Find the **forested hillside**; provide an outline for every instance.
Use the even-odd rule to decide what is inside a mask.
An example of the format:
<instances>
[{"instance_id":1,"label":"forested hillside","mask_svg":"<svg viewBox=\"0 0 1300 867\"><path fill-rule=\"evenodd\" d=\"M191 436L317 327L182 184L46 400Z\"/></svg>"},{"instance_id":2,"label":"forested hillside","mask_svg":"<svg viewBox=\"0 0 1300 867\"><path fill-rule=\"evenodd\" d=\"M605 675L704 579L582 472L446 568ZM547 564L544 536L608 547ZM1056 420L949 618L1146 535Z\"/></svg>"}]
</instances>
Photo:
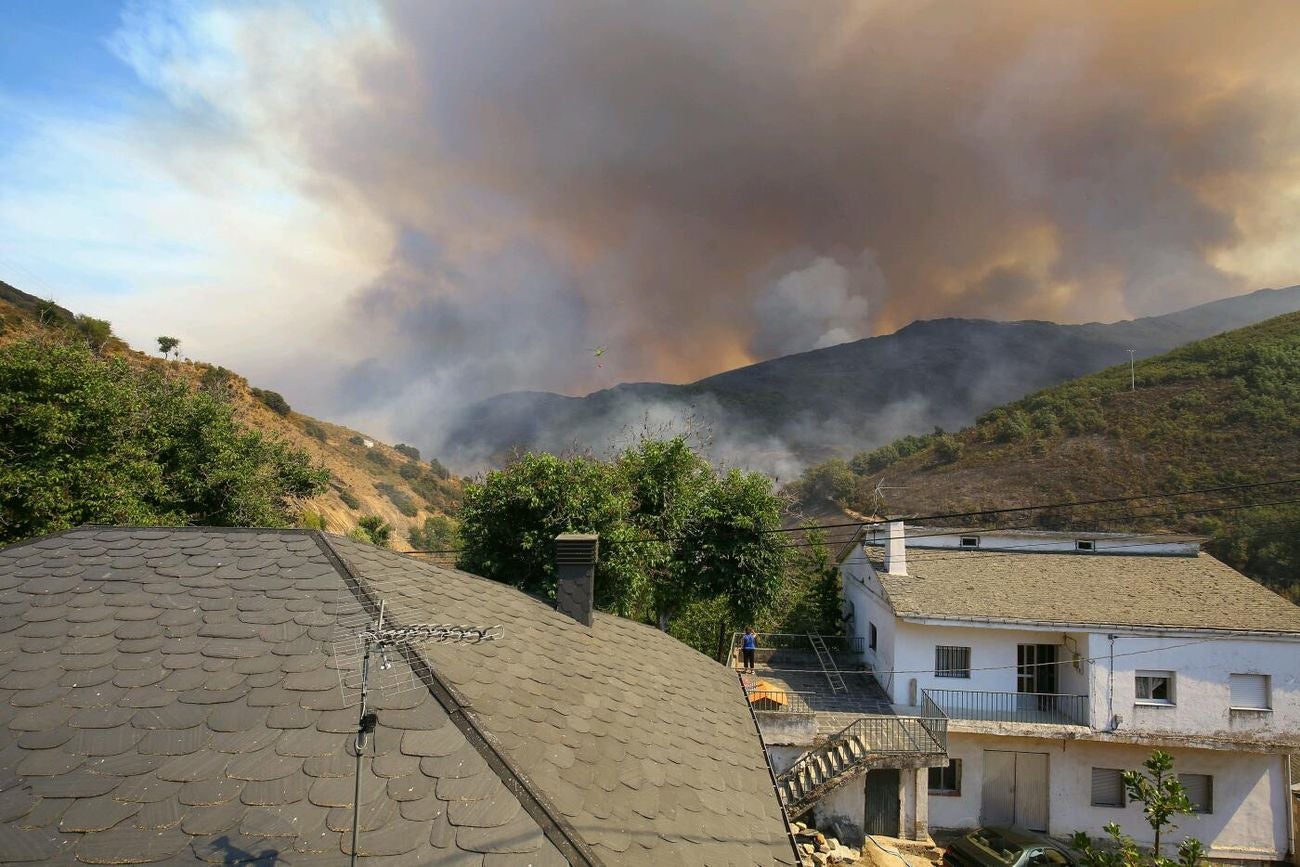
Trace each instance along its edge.
<instances>
[{"instance_id":1,"label":"forested hillside","mask_svg":"<svg viewBox=\"0 0 1300 867\"><path fill-rule=\"evenodd\" d=\"M1250 483L1272 483L1300 476L1300 314L1290 314L1191 344L1136 364L1134 391L1127 363L1051 388L983 414L975 424L958 432L904 438L846 461L829 461L809 469L798 486L800 496L811 503L832 499L859 511L925 515L998 509L1021 505L1156 494ZM1174 530L1208 535L1210 551L1267 585L1300 599L1300 512L1298 483L1171 498L1158 496L1130 502L961 519L963 523L1111 530Z\"/></svg>"},{"instance_id":2,"label":"forested hillside","mask_svg":"<svg viewBox=\"0 0 1300 867\"><path fill-rule=\"evenodd\" d=\"M184 344L169 345L167 354L154 355L135 351L113 335L109 322L74 312L0 282L0 350L11 354L24 343L63 348L57 354L46 350L23 353L23 369L56 378L71 365L110 392L157 400L210 401L209 412L221 415L220 406L229 408L232 436L255 433L286 456L301 454L303 466L323 468L322 484L292 487L289 499L275 510L242 518L255 523L305 523L342 533L352 531L364 517L372 516L391 528L390 545L400 549L411 547L412 531L421 548L447 534L424 532L431 519L437 525L460 504L461 484L435 459L426 460L411 446L390 446L356 431L296 412L281 394L256 387L233 371L183 357ZM107 510L103 516L145 522L219 521L221 515L194 507L166 506L158 499L158 513ZM25 395L34 397L32 381L11 382L8 413L15 414ZM127 428L117 428L115 436L128 436ZM6 542L16 537L10 531L4 534Z\"/></svg>"}]
</instances>

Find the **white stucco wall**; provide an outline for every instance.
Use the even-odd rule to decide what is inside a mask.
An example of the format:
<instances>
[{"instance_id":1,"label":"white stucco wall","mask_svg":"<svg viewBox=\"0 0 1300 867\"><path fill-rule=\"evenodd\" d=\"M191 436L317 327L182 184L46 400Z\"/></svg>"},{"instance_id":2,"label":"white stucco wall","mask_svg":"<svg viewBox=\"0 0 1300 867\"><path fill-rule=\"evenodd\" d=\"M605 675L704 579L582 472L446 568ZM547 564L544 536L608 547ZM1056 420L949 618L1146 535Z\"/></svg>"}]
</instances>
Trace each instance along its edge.
<instances>
[{"instance_id":1,"label":"white stucco wall","mask_svg":"<svg viewBox=\"0 0 1300 867\"><path fill-rule=\"evenodd\" d=\"M917 697L922 689L973 690L1003 692L1017 692L1017 644L1062 644L1058 652L1058 692L1064 694L1088 694L1088 665L1082 664L1082 671L1076 670L1070 661L1071 655L1063 645L1066 633L1062 631L927 625L898 621L894 641L894 670L896 674L892 694L895 704L909 704L910 680L917 680ZM938 645L970 647L971 678L935 677L935 649ZM1088 637L1086 633L1068 633L1084 659L1088 657Z\"/></svg>"},{"instance_id":2,"label":"white stucco wall","mask_svg":"<svg viewBox=\"0 0 1300 867\"><path fill-rule=\"evenodd\" d=\"M859 550L846 560L842 572L844 597L852 605L854 616L850 634L862 638L865 660L887 692L892 692L893 683L890 674L894 667L896 620L894 613L883 598L880 584ZM877 647L873 650L870 646L870 624L877 626Z\"/></svg>"},{"instance_id":3,"label":"white stucco wall","mask_svg":"<svg viewBox=\"0 0 1300 867\"><path fill-rule=\"evenodd\" d=\"M1119 635L1114 642L1113 676L1114 694L1110 699L1111 670L1111 643L1105 633L1091 636L1092 656L1097 657L1091 675L1093 694L1097 696L1098 713L1094 718L1102 728L1112 713L1119 718L1118 730L1210 735L1227 737L1245 734L1262 738L1300 734L1300 643L1276 639L1209 639L1203 634L1174 635L1156 638ZM1272 712L1263 713L1229 710L1229 677L1236 672L1270 675ZM1139 705L1135 697L1135 678L1137 671L1174 671L1174 706Z\"/></svg>"},{"instance_id":4,"label":"white stucco wall","mask_svg":"<svg viewBox=\"0 0 1300 867\"><path fill-rule=\"evenodd\" d=\"M1091 768L1096 767L1135 769L1150 755L1150 749L1140 746L955 733L950 735L949 755L963 761L961 796L929 796L929 821L931 828L968 828L980 825L984 749L1047 753L1049 757L1049 833L1065 837L1078 829L1101 838L1103 825L1114 820L1139 842L1150 843L1153 837L1137 802L1122 808L1091 807ZM1176 772L1210 774L1213 778L1213 813L1178 816L1178 830L1168 839L1171 844L1165 854L1172 854L1177 841L1189 836L1199 838L1215 857L1285 860L1288 846L1289 794L1287 790L1283 755L1243 753L1214 750L1172 750Z\"/></svg>"}]
</instances>

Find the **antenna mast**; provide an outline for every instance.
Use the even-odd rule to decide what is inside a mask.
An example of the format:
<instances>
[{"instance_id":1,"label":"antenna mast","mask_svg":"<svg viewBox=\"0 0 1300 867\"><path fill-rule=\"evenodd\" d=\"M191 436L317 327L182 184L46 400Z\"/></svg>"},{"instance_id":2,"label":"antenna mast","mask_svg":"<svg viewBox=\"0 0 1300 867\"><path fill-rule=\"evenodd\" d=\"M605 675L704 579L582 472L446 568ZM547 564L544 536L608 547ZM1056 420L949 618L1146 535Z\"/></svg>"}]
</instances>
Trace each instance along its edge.
<instances>
[{"instance_id":1,"label":"antenna mast","mask_svg":"<svg viewBox=\"0 0 1300 867\"><path fill-rule=\"evenodd\" d=\"M1130 355L1131 391L1135 391L1135 354L1136 350L1132 349L1128 349L1127 351Z\"/></svg>"},{"instance_id":2,"label":"antenna mast","mask_svg":"<svg viewBox=\"0 0 1300 867\"><path fill-rule=\"evenodd\" d=\"M350 645L360 650L359 673L359 714L358 727L354 742L356 762L355 766L352 826L351 865L356 866L359 852L359 830L362 754L378 723L378 714L368 708L372 654L379 653L381 671L389 671L394 667L388 651L399 651L417 641L432 641L442 643L469 644L502 639L504 632L503 626L482 627L442 624L385 625L385 602L381 599L377 617L373 624L368 624L351 638ZM340 665L341 685L346 696L348 689L344 666ZM336 643L336 658L351 655L340 653Z\"/></svg>"}]
</instances>

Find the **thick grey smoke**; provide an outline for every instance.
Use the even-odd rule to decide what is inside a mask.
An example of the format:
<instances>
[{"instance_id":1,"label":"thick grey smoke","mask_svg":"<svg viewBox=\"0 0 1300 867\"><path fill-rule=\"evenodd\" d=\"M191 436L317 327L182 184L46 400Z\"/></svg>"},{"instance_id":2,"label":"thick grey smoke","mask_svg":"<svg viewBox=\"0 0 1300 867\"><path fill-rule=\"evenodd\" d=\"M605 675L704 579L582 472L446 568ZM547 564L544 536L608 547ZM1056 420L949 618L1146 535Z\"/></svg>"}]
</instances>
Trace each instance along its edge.
<instances>
[{"instance_id":1,"label":"thick grey smoke","mask_svg":"<svg viewBox=\"0 0 1300 867\"><path fill-rule=\"evenodd\" d=\"M459 3L389 0L376 8L374 32L345 52L331 39L299 40L289 63L257 19L235 40L244 98L260 105L223 114L255 130L266 153L292 156L301 190L385 229L394 241L386 273L358 291L349 309L350 366L329 412L366 410L398 437L429 445L453 406L510 389L592 390L626 380L685 381L758 359L895 329L914 319L944 315L1090 321L1164 312L1262 285L1286 245L1294 208L1277 203L1276 191L1294 185L1300 5L1289 3L869 3L736 0L637 2L500 0ZM221 80L200 91L205 105L222 106ZM358 245L385 233L357 233Z\"/></svg>"}]
</instances>

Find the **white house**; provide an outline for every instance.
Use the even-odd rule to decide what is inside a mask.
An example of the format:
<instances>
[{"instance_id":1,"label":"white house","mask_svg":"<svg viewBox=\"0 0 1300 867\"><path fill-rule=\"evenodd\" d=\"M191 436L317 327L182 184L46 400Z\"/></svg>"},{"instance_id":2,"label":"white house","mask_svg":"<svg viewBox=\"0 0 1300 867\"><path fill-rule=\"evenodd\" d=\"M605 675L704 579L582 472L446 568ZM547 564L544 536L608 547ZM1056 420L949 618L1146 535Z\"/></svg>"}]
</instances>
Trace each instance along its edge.
<instances>
[{"instance_id":1,"label":"white house","mask_svg":"<svg viewBox=\"0 0 1300 867\"><path fill-rule=\"evenodd\" d=\"M1127 803L1119 773L1139 767L1155 747L1169 752L1198 812L1178 818L1173 840L1195 835L1215 858L1281 860L1294 851L1288 753L1300 751L1300 608L1199 550L1199 541L1188 537L968 531L906 527L897 522L865 531L842 557L841 568L853 635L862 637L865 659L899 713L948 715L948 767L929 770L928 822L931 829L1005 824L1066 836L1077 829L1101 837L1103 825L1114 820L1142 843L1152 839L1139 804Z\"/></svg>"}]
</instances>

